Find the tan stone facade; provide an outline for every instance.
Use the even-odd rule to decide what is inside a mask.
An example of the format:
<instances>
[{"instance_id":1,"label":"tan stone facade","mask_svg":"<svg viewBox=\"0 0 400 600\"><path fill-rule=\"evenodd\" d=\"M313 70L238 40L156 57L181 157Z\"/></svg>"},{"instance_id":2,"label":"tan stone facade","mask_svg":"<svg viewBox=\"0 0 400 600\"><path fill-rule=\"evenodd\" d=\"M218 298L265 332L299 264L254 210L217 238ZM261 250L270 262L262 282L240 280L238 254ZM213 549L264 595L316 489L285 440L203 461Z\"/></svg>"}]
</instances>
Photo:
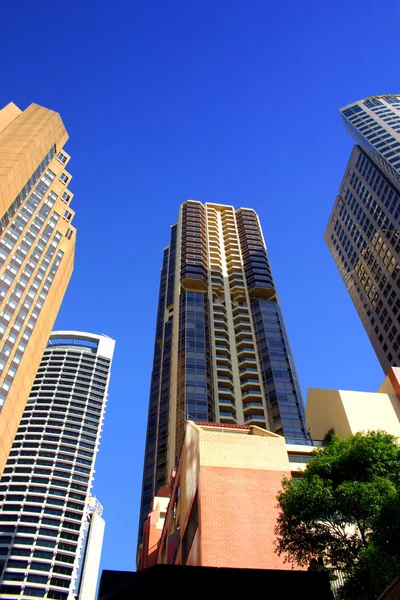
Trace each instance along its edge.
<instances>
[{"instance_id":1,"label":"tan stone facade","mask_svg":"<svg viewBox=\"0 0 400 600\"><path fill-rule=\"evenodd\" d=\"M34 104L22 111L11 103L0 111L0 406L0 474L4 467L38 367L51 332L73 269L75 242L75 229L71 224L74 213L69 207L73 196L67 189L72 176L65 170L70 157L63 149L68 136L60 116L55 112Z\"/></svg>"},{"instance_id":2,"label":"tan stone facade","mask_svg":"<svg viewBox=\"0 0 400 600\"><path fill-rule=\"evenodd\" d=\"M376 430L382 430L400 437L400 402L399 398L400 386L400 368L392 368L389 373L379 391L375 393L367 392L335 390L309 389L306 411L307 424L310 430L313 439L321 441L329 430L333 429L336 434L344 438L361 431Z\"/></svg>"}]
</instances>

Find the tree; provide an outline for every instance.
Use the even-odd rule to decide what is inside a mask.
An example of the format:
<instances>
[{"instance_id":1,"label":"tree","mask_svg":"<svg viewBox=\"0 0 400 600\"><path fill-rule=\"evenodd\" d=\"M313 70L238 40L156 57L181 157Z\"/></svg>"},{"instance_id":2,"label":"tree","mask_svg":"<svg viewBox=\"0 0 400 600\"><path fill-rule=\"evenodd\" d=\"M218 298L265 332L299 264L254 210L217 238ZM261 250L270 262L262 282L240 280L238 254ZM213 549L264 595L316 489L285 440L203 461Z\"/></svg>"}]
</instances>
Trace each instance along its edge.
<instances>
[{"instance_id":1,"label":"tree","mask_svg":"<svg viewBox=\"0 0 400 600\"><path fill-rule=\"evenodd\" d=\"M278 497L278 504L281 510L276 529L278 554L286 554L286 560L306 566L312 557L318 557L331 567L343 570L349 582L363 569L363 565L387 552L387 511L394 511L400 487L400 448L395 437L384 432L357 433L346 440L331 434L324 447L315 451L313 459L307 466L302 478L284 479L283 488ZM370 596L362 595L358 598L365 600Z\"/></svg>"},{"instance_id":2,"label":"tree","mask_svg":"<svg viewBox=\"0 0 400 600\"><path fill-rule=\"evenodd\" d=\"M400 491L388 498L374 520L369 546L361 551L359 559L350 572L348 578L340 592L339 597L344 600L357 600L361 598L365 600L374 600L394 578L400 574Z\"/></svg>"}]
</instances>

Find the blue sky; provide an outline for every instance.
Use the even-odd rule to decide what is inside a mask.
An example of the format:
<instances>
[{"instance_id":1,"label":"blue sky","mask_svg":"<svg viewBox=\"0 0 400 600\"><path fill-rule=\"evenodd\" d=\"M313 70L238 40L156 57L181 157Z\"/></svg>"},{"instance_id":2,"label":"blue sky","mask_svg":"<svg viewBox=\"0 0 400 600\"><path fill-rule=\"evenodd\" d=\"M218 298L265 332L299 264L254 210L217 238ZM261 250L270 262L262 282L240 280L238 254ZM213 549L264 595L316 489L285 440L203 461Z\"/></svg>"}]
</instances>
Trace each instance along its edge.
<instances>
[{"instance_id":1,"label":"blue sky","mask_svg":"<svg viewBox=\"0 0 400 600\"><path fill-rule=\"evenodd\" d=\"M397 0L386 0L378 6L370 0L305 1L268 2L264 0L138 1L71 0L67 3L4 1L2 7L0 106L13 101L23 110L33 101L60 112L70 136L66 149L71 155L73 206L78 233L75 271L57 321L57 327L110 334L117 341L107 413L97 467L94 491L105 507L106 531L101 568L134 569L137 525L159 277L163 248L169 241L169 226L176 221L179 204L188 198L255 208L260 216L303 391L310 387L377 390L384 376L322 238L353 144L338 116L338 108L368 95L399 92L399 42L400 6Z\"/></svg>"}]
</instances>

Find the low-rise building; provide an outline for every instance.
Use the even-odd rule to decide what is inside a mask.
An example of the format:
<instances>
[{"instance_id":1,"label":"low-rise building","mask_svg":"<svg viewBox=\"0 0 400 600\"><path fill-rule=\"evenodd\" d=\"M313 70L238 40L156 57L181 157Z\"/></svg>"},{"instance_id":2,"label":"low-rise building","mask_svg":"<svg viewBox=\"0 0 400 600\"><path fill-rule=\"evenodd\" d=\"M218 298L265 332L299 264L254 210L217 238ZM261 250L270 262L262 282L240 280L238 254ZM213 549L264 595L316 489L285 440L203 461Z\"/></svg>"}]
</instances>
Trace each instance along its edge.
<instances>
[{"instance_id":1,"label":"low-rise building","mask_svg":"<svg viewBox=\"0 0 400 600\"><path fill-rule=\"evenodd\" d=\"M153 502L153 509L145 524L139 565L141 569L157 564L168 564L219 567L269 569L292 569L292 565L276 554L274 545L276 520L278 513L276 497L281 487L283 478L298 475L310 459L314 448L310 445L287 444L283 437L256 426L193 422L187 421L185 437L177 469L173 472L169 487L162 488Z\"/></svg>"}]
</instances>

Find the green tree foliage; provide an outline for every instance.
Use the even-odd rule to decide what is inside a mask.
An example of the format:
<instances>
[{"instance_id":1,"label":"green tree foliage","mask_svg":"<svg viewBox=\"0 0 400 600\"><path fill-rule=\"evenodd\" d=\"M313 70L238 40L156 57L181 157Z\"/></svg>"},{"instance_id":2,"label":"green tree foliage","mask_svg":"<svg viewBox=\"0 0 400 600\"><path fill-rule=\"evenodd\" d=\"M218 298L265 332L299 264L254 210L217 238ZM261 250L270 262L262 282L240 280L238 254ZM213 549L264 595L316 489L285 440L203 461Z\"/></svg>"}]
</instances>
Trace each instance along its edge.
<instances>
[{"instance_id":1,"label":"green tree foliage","mask_svg":"<svg viewBox=\"0 0 400 600\"><path fill-rule=\"evenodd\" d=\"M395 437L386 433L378 432L359 433L347 439L342 439L332 434L324 447L315 451L313 460L308 465L301 479L285 479L278 500L281 511L276 529L277 539L277 553L286 555L286 560L306 566L312 557L321 557L326 565L343 570L347 574L348 583L343 592L347 591L343 598L353 599L358 598L365 600L376 597L368 586L367 594L356 595L351 590L351 582L358 578L358 588L366 579L366 574L371 568L371 562L386 555L390 556L387 569L380 563L379 592L388 584L397 567L395 547L399 546L400 522L399 496L400 484L400 448ZM390 520L397 523L395 531L391 530Z\"/></svg>"},{"instance_id":2,"label":"green tree foliage","mask_svg":"<svg viewBox=\"0 0 400 600\"><path fill-rule=\"evenodd\" d=\"M343 600L375 600L391 581L400 574L400 491L396 489L396 492L388 497L374 520L369 545L361 551L357 562L350 571L349 576L339 595Z\"/></svg>"}]
</instances>

